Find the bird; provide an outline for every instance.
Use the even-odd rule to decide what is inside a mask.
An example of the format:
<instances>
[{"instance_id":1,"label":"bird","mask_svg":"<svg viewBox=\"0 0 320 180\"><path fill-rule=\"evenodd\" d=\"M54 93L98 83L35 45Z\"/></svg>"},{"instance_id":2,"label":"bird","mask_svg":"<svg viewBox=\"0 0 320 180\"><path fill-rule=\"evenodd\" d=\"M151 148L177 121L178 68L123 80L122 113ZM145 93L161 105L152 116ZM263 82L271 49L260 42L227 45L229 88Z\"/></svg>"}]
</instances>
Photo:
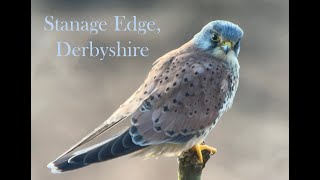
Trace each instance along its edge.
<instances>
[{"instance_id":1,"label":"bird","mask_svg":"<svg viewBox=\"0 0 320 180\"><path fill-rule=\"evenodd\" d=\"M169 52L154 61L150 71L142 84L108 119L77 143L53 161L46 166L55 174L81 168L96 163L114 159L118 157L130 154L149 158L166 156L170 157L177 156L188 149L196 152L199 162L203 162L201 150L208 150L213 154L217 152L216 148L203 144L203 142L225 112L231 108L239 83L239 73L240 67L238 59L240 48L240 42L244 34L242 29L236 24L223 20L214 20L207 24L187 42L180 47ZM123 121L130 121L130 126L112 137L96 144L76 151L80 147L112 128L119 125Z\"/></svg>"}]
</instances>

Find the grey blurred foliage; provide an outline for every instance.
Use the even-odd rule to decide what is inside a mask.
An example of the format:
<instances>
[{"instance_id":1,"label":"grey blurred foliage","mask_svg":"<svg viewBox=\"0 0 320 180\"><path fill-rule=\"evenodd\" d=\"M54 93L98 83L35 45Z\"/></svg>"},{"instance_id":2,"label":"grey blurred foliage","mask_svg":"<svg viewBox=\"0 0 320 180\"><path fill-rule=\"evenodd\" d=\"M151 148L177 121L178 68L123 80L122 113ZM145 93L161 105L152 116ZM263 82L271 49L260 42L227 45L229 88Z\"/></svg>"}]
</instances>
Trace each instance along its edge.
<instances>
[{"instance_id":1,"label":"grey blurred foliage","mask_svg":"<svg viewBox=\"0 0 320 180\"><path fill-rule=\"evenodd\" d=\"M32 88L32 180L74 179L81 180L92 179L96 180L117 179L176 179L177 158L167 158L143 160L143 158L132 158L127 156L104 163L95 164L79 170L59 175L51 175L46 165L106 119L122 103L133 93L142 82L150 69L153 61L165 53L185 43L206 24L212 20L221 19L228 20L240 25L245 33L241 46L240 59L240 85L232 109L224 115L219 123L207 138L206 143L217 148L219 152L211 157L204 170L202 179L236 180L284 180L288 179L288 67L289 58L288 51L289 32L288 21L288 0L226 0L222 1L202 0L173 1L169 0L129 1L121 1L97 0L93 1L75 0L64 1L60 0L32 0L32 70L31 74ZM75 18L108 19L115 15L135 16L156 21L161 29L160 35L148 35L142 36L135 33L101 33L92 36L88 33L48 32L43 31L44 17L49 15L67 19ZM114 58L101 61L96 58L56 58L56 41L67 41L81 45L90 40L106 46L118 40L122 42L133 41L138 45L149 46L151 55L146 58Z\"/></svg>"}]
</instances>

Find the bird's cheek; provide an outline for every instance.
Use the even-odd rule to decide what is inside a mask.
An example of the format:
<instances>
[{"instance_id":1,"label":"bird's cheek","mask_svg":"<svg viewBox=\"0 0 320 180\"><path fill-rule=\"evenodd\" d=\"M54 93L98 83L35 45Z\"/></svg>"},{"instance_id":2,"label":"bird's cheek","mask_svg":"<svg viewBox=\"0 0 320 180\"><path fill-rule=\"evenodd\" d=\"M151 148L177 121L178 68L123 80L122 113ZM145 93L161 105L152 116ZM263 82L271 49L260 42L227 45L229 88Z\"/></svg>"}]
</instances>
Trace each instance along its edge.
<instances>
[{"instance_id":1,"label":"bird's cheek","mask_svg":"<svg viewBox=\"0 0 320 180\"><path fill-rule=\"evenodd\" d=\"M225 59L226 57L226 53L219 47L218 47L214 49L212 53L212 55L216 58L221 59Z\"/></svg>"}]
</instances>

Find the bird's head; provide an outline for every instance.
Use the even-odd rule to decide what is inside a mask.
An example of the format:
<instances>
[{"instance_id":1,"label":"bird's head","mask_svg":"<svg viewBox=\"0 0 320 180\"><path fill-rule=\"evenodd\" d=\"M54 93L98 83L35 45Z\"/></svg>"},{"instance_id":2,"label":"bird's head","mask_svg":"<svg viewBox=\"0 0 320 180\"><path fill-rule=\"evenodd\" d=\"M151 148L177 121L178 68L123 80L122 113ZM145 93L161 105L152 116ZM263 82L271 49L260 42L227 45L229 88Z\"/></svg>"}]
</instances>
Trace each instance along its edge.
<instances>
[{"instance_id":1,"label":"bird's head","mask_svg":"<svg viewBox=\"0 0 320 180\"><path fill-rule=\"evenodd\" d=\"M192 40L195 45L199 48L219 59L225 59L229 56L234 56L238 57L240 50L240 42L243 35L242 29L237 25L227 21L220 20L216 20L211 22L204 26L200 32L196 34Z\"/></svg>"}]
</instances>

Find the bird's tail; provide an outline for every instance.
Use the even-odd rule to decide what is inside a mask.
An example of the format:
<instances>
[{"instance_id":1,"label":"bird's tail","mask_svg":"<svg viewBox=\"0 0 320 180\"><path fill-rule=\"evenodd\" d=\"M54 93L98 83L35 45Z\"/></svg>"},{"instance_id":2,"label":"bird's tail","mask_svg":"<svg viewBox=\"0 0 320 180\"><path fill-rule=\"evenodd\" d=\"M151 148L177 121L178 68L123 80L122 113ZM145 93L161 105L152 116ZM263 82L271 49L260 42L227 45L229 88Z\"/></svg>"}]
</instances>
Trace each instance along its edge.
<instances>
[{"instance_id":1,"label":"bird's tail","mask_svg":"<svg viewBox=\"0 0 320 180\"><path fill-rule=\"evenodd\" d=\"M50 163L46 166L51 169L51 172L55 174L80 168L90 165L90 164L110 160L139 150L147 146L141 146L134 144L128 130L121 135L103 142L84 149L77 151L70 155L67 155L56 160Z\"/></svg>"}]
</instances>

